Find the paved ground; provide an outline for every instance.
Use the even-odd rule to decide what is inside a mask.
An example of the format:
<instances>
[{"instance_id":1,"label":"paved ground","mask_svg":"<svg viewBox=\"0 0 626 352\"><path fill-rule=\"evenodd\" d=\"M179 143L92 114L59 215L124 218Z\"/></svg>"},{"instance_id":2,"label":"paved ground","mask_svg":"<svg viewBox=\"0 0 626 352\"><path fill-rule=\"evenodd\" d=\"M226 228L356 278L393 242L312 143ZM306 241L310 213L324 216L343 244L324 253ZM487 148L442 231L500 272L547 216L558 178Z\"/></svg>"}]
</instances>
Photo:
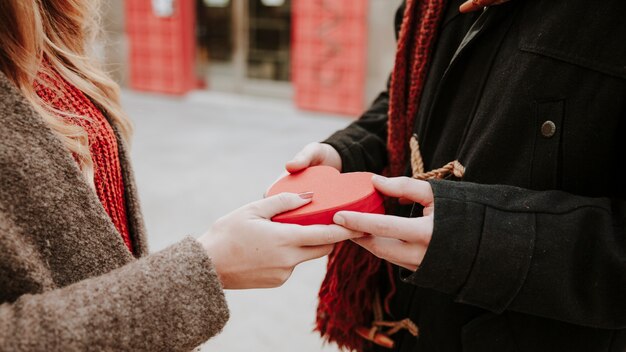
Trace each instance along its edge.
<instances>
[{"instance_id":1,"label":"paved ground","mask_svg":"<svg viewBox=\"0 0 626 352\"><path fill-rule=\"evenodd\" d=\"M348 118L301 112L294 109L289 101L271 100L214 93L197 93L182 99L147 95L126 91L123 96L124 106L135 122L136 130L132 153L147 225L151 249L156 252L188 235L199 236L220 216L246 203L260 198L266 188L281 173L284 163L306 143L319 140L350 122ZM323 346L318 336L312 332L316 302L317 289L323 277L326 260L319 260L299 265L288 283L279 289L226 292L232 318L223 333L206 344L201 351L237 352L241 351L298 352L337 351L333 346Z\"/></svg>"}]
</instances>

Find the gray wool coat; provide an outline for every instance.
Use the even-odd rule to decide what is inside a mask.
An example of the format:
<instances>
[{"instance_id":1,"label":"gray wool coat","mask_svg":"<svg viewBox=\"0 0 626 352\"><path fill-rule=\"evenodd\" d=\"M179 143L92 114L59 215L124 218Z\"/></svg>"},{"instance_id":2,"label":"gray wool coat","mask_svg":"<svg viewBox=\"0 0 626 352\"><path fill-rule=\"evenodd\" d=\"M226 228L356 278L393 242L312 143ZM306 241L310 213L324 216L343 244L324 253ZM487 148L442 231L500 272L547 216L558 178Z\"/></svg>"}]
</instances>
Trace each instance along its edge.
<instances>
[{"instance_id":1,"label":"gray wool coat","mask_svg":"<svg viewBox=\"0 0 626 352\"><path fill-rule=\"evenodd\" d=\"M160 252L148 255L144 228L126 147L120 142L120 155L125 183L130 232L137 258L129 252L97 197L84 180L70 154L16 88L0 72L0 351L189 351L220 331L228 319L229 314L221 286L210 259L197 241L189 238Z\"/></svg>"}]
</instances>

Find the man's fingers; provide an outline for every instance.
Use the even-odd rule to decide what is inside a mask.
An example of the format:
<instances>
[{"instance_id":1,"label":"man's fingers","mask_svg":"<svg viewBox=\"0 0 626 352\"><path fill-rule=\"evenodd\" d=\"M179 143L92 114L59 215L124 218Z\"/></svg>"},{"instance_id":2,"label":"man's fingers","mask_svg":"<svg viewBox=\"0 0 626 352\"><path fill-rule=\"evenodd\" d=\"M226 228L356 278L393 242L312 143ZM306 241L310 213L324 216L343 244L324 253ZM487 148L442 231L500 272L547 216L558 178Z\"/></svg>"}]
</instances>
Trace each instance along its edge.
<instances>
[{"instance_id":1,"label":"man's fingers","mask_svg":"<svg viewBox=\"0 0 626 352\"><path fill-rule=\"evenodd\" d=\"M423 246L419 246L394 239L377 237L375 236L367 236L365 237L351 240L355 243L366 249L374 255L380 258L413 271L417 269L419 263L425 254Z\"/></svg>"},{"instance_id":2,"label":"man's fingers","mask_svg":"<svg viewBox=\"0 0 626 352\"><path fill-rule=\"evenodd\" d=\"M270 219L276 215L288 211L301 207L311 202L314 193L305 193L301 194L289 193L282 193L277 195L257 201L248 205L248 208L253 215L266 219Z\"/></svg>"},{"instance_id":3,"label":"man's fingers","mask_svg":"<svg viewBox=\"0 0 626 352\"><path fill-rule=\"evenodd\" d=\"M335 214L333 221L337 224L355 231L371 234L377 236L398 239L409 242L421 242L427 234L432 232L432 223L422 218L407 218L395 216L342 211Z\"/></svg>"},{"instance_id":4,"label":"man's fingers","mask_svg":"<svg viewBox=\"0 0 626 352\"><path fill-rule=\"evenodd\" d=\"M288 225L290 227L285 227L285 232L294 237L294 244L302 246L316 246L333 244L363 236L363 232L356 231L336 225L312 225L308 226Z\"/></svg>"},{"instance_id":5,"label":"man's fingers","mask_svg":"<svg viewBox=\"0 0 626 352\"><path fill-rule=\"evenodd\" d=\"M460 6L459 11L462 13L466 13L478 10L483 8L486 5L481 5L479 1L473 0L469 0L465 2Z\"/></svg>"},{"instance_id":6,"label":"man's fingers","mask_svg":"<svg viewBox=\"0 0 626 352\"><path fill-rule=\"evenodd\" d=\"M322 156L322 152L320 147L318 143L313 143L304 147L301 151L297 153L291 161L287 162L285 168L290 173L294 173L300 171L309 167L317 165L321 162Z\"/></svg>"},{"instance_id":7,"label":"man's fingers","mask_svg":"<svg viewBox=\"0 0 626 352\"><path fill-rule=\"evenodd\" d=\"M297 155L290 161L286 163L285 168L289 173L295 173L305 169L310 166L310 159L308 159L304 156L301 156Z\"/></svg>"},{"instance_id":8,"label":"man's fingers","mask_svg":"<svg viewBox=\"0 0 626 352\"><path fill-rule=\"evenodd\" d=\"M474 11L479 10L487 6L496 5L504 3L510 0L468 0L461 5L459 9L460 13L466 13Z\"/></svg>"},{"instance_id":9,"label":"man's fingers","mask_svg":"<svg viewBox=\"0 0 626 352\"><path fill-rule=\"evenodd\" d=\"M342 167L342 162L339 153L330 145L322 143L311 143L306 146L290 161L285 166L286 170L291 173L295 173L312 166L324 165L329 166L341 171Z\"/></svg>"},{"instance_id":10,"label":"man's fingers","mask_svg":"<svg viewBox=\"0 0 626 352\"><path fill-rule=\"evenodd\" d=\"M425 181L417 180L406 177L387 178L385 177L377 175L373 177L372 181L377 190L388 196L398 198L404 198L425 205L431 204L433 201L433 196L432 189L429 183Z\"/></svg>"}]
</instances>

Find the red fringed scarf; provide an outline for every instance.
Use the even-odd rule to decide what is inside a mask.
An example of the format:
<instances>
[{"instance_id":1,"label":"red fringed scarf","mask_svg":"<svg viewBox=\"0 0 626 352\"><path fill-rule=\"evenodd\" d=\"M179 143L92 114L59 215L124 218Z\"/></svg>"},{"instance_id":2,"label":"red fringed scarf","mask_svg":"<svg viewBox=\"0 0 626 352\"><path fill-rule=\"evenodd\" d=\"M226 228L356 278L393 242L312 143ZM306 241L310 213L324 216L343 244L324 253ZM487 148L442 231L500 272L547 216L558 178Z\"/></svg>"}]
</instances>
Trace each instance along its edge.
<instances>
[{"instance_id":1,"label":"red fringed scarf","mask_svg":"<svg viewBox=\"0 0 626 352\"><path fill-rule=\"evenodd\" d=\"M356 331L370 331L372 340L379 328L372 327L376 309L381 306L377 291L384 276L381 272L381 266L385 266L388 275L392 274L391 265L378 258L354 243L347 241L336 246L329 258L326 276L320 289L316 328L327 341L336 343L341 348L351 350L362 351L371 343ZM402 175L406 166L408 145L413 129L414 120L425 82L429 62L437 35L438 28L444 13L446 0L407 0L397 50L394 69L391 82L388 118L388 143L389 164L386 174L392 176ZM389 313L387 302L394 293L393 280L391 276L391 291L386 296L384 308Z\"/></svg>"}]
</instances>

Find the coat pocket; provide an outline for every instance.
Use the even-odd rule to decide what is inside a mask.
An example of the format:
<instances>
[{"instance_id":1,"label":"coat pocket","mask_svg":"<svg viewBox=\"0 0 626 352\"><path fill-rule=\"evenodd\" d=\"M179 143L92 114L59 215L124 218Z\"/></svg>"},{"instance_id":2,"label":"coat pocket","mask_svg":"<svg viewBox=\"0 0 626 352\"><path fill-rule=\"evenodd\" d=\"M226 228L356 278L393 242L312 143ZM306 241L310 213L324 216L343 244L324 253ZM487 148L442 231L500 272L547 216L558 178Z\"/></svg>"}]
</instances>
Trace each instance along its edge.
<instances>
[{"instance_id":1,"label":"coat pocket","mask_svg":"<svg viewBox=\"0 0 626 352\"><path fill-rule=\"evenodd\" d=\"M581 0L561 0L539 1L527 0L524 5L521 20L521 32L519 44L520 50L548 57L616 77L626 79L626 46L624 42L626 35L626 22L623 17L626 12L626 1L620 0L595 1Z\"/></svg>"}]
</instances>

